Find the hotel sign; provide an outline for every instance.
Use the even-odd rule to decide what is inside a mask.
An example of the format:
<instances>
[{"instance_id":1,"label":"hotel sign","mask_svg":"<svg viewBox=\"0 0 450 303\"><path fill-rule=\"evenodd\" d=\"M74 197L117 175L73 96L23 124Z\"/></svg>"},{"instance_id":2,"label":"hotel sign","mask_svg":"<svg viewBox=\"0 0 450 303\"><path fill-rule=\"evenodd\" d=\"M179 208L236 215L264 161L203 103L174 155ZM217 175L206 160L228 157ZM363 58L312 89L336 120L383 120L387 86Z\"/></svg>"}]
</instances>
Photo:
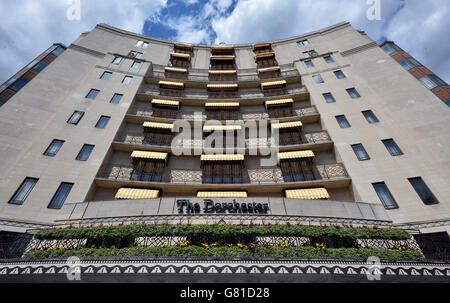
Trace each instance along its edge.
<instances>
[{"instance_id":1,"label":"hotel sign","mask_svg":"<svg viewBox=\"0 0 450 303\"><path fill-rule=\"evenodd\" d=\"M235 214L267 214L269 210L269 203L239 203L234 200L231 202L225 202L215 201L211 199L204 199L202 204L197 202L192 202L189 200L177 200L176 203L179 214L202 214L200 213L209 214L222 214L226 213Z\"/></svg>"}]
</instances>

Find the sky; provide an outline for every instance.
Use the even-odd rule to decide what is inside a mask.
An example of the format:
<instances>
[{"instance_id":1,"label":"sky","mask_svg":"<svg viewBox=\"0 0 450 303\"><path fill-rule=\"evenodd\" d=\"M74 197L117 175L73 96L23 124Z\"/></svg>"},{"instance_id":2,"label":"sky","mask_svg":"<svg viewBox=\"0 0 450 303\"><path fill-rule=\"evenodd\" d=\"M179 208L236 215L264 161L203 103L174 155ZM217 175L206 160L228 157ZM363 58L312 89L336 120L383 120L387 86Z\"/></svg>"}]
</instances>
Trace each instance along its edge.
<instances>
[{"instance_id":1,"label":"sky","mask_svg":"<svg viewBox=\"0 0 450 303\"><path fill-rule=\"evenodd\" d=\"M252 0L75 0L0 0L2 11L7 13L0 18L0 84L5 81L54 43L59 42L69 45L82 33L92 30L97 23L104 23L130 31L164 39L190 43L216 44L223 42L230 44L260 42L290 37L310 32L344 21L349 21L356 28L364 31L373 39L379 43L389 40L393 41L446 81L450 83L450 35L448 31L450 27L450 0ZM373 7L375 1L380 1L380 20L368 20L366 11ZM75 17L79 3L79 19Z\"/></svg>"}]
</instances>

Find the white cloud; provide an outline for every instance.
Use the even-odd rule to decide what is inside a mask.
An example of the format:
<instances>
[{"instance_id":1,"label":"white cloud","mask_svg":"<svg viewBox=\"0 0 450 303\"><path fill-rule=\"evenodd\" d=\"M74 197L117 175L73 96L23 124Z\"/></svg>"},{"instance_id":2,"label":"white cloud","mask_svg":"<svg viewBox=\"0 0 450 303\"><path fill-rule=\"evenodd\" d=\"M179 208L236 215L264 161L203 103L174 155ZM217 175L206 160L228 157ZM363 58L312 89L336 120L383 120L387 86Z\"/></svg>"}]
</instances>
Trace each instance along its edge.
<instances>
[{"instance_id":1,"label":"white cloud","mask_svg":"<svg viewBox=\"0 0 450 303\"><path fill-rule=\"evenodd\" d=\"M0 21L0 39L2 43L0 47L0 83L6 80L55 42L61 42L67 45L74 41L82 32L90 31L98 23L105 23L134 32L141 32L146 19L160 11L166 4L168 0L153 0L149 1L129 0L81 0L81 19L77 21L69 21L66 16L66 11L70 6L66 0L48 0L44 1L26 0L16 0L14 1L2 1L2 17Z\"/></svg>"}]
</instances>

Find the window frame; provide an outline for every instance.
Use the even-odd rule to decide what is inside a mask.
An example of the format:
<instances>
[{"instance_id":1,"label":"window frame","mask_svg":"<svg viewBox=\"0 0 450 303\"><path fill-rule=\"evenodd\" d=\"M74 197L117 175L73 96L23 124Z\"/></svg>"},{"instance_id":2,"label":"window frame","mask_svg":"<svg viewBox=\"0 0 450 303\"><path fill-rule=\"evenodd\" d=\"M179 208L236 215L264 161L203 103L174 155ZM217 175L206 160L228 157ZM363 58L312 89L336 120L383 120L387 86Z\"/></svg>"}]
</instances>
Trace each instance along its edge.
<instances>
[{"instance_id":1,"label":"window frame","mask_svg":"<svg viewBox=\"0 0 450 303\"><path fill-rule=\"evenodd\" d=\"M385 147L387 149L391 156L396 157L394 156L399 156L404 155L404 154L393 138L389 138L391 139L387 139L381 140ZM396 150L396 152L393 152L392 148ZM391 144L391 146L388 146L388 144Z\"/></svg>"},{"instance_id":2,"label":"window frame","mask_svg":"<svg viewBox=\"0 0 450 303\"><path fill-rule=\"evenodd\" d=\"M352 99L357 99L361 98L361 96L357 90L355 89L357 88L350 88L345 90L347 91L347 92ZM354 91L355 92L357 96L355 97L352 95L350 91Z\"/></svg>"},{"instance_id":3,"label":"window frame","mask_svg":"<svg viewBox=\"0 0 450 303\"><path fill-rule=\"evenodd\" d=\"M426 75L422 77L418 80L429 90L431 90L430 91L439 86L435 81L433 81L429 75ZM429 84L433 84L431 85L429 87ZM428 80L428 82L426 81L424 80Z\"/></svg>"},{"instance_id":4,"label":"window frame","mask_svg":"<svg viewBox=\"0 0 450 303\"><path fill-rule=\"evenodd\" d=\"M55 157L58 153L66 141L58 139L53 139L49 146L47 148L44 152L43 155L49 157ZM59 147L54 154L49 154L49 151L52 146L55 142L59 142L61 143Z\"/></svg>"},{"instance_id":5,"label":"window frame","mask_svg":"<svg viewBox=\"0 0 450 303\"><path fill-rule=\"evenodd\" d=\"M115 56L112 62L111 63L115 65L120 65L120 64L122 61L123 57L119 56Z\"/></svg>"},{"instance_id":6,"label":"window frame","mask_svg":"<svg viewBox=\"0 0 450 303\"><path fill-rule=\"evenodd\" d=\"M72 114L67 121L68 124L76 125L80 122L83 117L85 113L86 112L82 111L75 110ZM71 121L73 117L76 113L81 113L81 115L76 122L76 123L69 122Z\"/></svg>"},{"instance_id":7,"label":"window frame","mask_svg":"<svg viewBox=\"0 0 450 303\"><path fill-rule=\"evenodd\" d=\"M91 89L88 93L85 98L87 99L94 100L97 98L100 92L100 90L98 89L93 89L95 88ZM94 93L92 92L96 92L95 96L94 97L90 97L91 93Z\"/></svg>"},{"instance_id":8,"label":"window frame","mask_svg":"<svg viewBox=\"0 0 450 303\"><path fill-rule=\"evenodd\" d=\"M327 103L336 103L336 99L334 97L331 92L327 92L329 93L324 93L322 94L324 98ZM332 100L333 101L329 101L327 98L327 96L330 96Z\"/></svg>"},{"instance_id":9,"label":"window frame","mask_svg":"<svg viewBox=\"0 0 450 303\"><path fill-rule=\"evenodd\" d=\"M111 104L119 104L123 97L123 94L115 93L114 94L110 101ZM116 96L120 96L120 98L117 102L113 102L113 100L114 100Z\"/></svg>"},{"instance_id":10,"label":"window frame","mask_svg":"<svg viewBox=\"0 0 450 303\"><path fill-rule=\"evenodd\" d=\"M325 83L322 76L320 74L319 74L312 75L313 78L316 84L320 84ZM320 78L320 82L318 82L318 78Z\"/></svg>"},{"instance_id":11,"label":"window frame","mask_svg":"<svg viewBox=\"0 0 450 303\"><path fill-rule=\"evenodd\" d=\"M20 186L17 189L11 198L9 199L8 204L17 205L23 205L23 204L29 196L33 190L39 180L38 178L28 177L26 177L22 182ZM24 190L24 187L27 181L29 181L30 180L34 182L29 190L26 194L23 200L17 200L17 197L22 190Z\"/></svg>"},{"instance_id":12,"label":"window frame","mask_svg":"<svg viewBox=\"0 0 450 303\"><path fill-rule=\"evenodd\" d=\"M47 207L49 209L51 209L58 210L62 208L74 185L74 183L65 182L61 182L61 183L56 191ZM65 195L61 200L60 204L56 204L56 205L52 207L52 204L55 204L55 200L57 197L59 193L63 188L63 186L70 186L70 187Z\"/></svg>"},{"instance_id":13,"label":"window frame","mask_svg":"<svg viewBox=\"0 0 450 303\"><path fill-rule=\"evenodd\" d=\"M109 123L109 122L111 119L111 117L110 116L106 116L102 115L97 122L95 126L95 128L100 129L105 129ZM105 127L99 127L98 128L99 124L103 118L108 118L108 119L105 125L103 126Z\"/></svg>"},{"instance_id":14,"label":"window frame","mask_svg":"<svg viewBox=\"0 0 450 303\"><path fill-rule=\"evenodd\" d=\"M337 70L332 72L334 73L334 74L338 80L344 79L347 78L345 74L344 74L342 70ZM340 75L342 76L338 76L338 74Z\"/></svg>"},{"instance_id":15,"label":"window frame","mask_svg":"<svg viewBox=\"0 0 450 303\"><path fill-rule=\"evenodd\" d=\"M355 144L351 145L352 149L353 149L354 153L358 160L362 162L363 161L368 161L372 159L364 147L362 143L357 143L359 144ZM357 150L356 148L361 148L361 151L363 151L365 155L365 157L364 158L360 157L360 155Z\"/></svg>"},{"instance_id":16,"label":"window frame","mask_svg":"<svg viewBox=\"0 0 450 303\"><path fill-rule=\"evenodd\" d=\"M375 182L377 183L372 183L372 185L375 191L384 207L384 208L388 210L399 209L399 207L394 197L390 191L388 187L385 182ZM387 195L390 197L391 201L388 202L384 200L383 196L381 194L377 189L378 186L378 189L380 185L381 186ZM391 206L387 204L391 203L392 202Z\"/></svg>"},{"instance_id":17,"label":"window frame","mask_svg":"<svg viewBox=\"0 0 450 303\"><path fill-rule=\"evenodd\" d=\"M339 126L343 129L347 128L351 128L351 125L345 116L346 115L338 115L334 117L336 119ZM346 122L346 126L345 124Z\"/></svg>"},{"instance_id":18,"label":"window frame","mask_svg":"<svg viewBox=\"0 0 450 303\"><path fill-rule=\"evenodd\" d=\"M422 177L414 177L412 178L408 178L408 180L413 188L416 192L419 197L425 205L435 205L440 203L439 201L432 192L424 181ZM421 190L416 187L415 185L419 184L417 183L412 183L416 181L420 181L420 186L422 186L422 188L433 202L429 203L427 198L422 195Z\"/></svg>"},{"instance_id":19,"label":"window frame","mask_svg":"<svg viewBox=\"0 0 450 303\"><path fill-rule=\"evenodd\" d=\"M306 67L309 68L313 68L314 66L314 65L311 59L309 60L305 60L304 62ZM310 65L307 64L309 63Z\"/></svg>"},{"instance_id":20,"label":"window frame","mask_svg":"<svg viewBox=\"0 0 450 303\"><path fill-rule=\"evenodd\" d=\"M131 76L126 75L123 79L122 82L123 85L127 85L131 84L131 83L133 79L133 77ZM128 82L124 82L127 80L129 79L129 80Z\"/></svg>"},{"instance_id":21,"label":"window frame","mask_svg":"<svg viewBox=\"0 0 450 303\"><path fill-rule=\"evenodd\" d=\"M110 79L113 73L109 71L104 71L100 78L101 80L105 80L106 81ZM106 78L103 78L106 76L104 75L110 75Z\"/></svg>"},{"instance_id":22,"label":"window frame","mask_svg":"<svg viewBox=\"0 0 450 303\"><path fill-rule=\"evenodd\" d=\"M328 64L333 63L335 62L331 55L328 55L323 57L324 61ZM329 61L330 60L332 61Z\"/></svg>"},{"instance_id":23,"label":"window frame","mask_svg":"<svg viewBox=\"0 0 450 303\"><path fill-rule=\"evenodd\" d=\"M78 154L75 160L80 161L81 161L85 162L89 160L90 156L92 153L95 147L95 145L89 144L84 144ZM81 155L86 152L84 150L88 148L91 148L86 158L81 158Z\"/></svg>"},{"instance_id":24,"label":"window frame","mask_svg":"<svg viewBox=\"0 0 450 303\"><path fill-rule=\"evenodd\" d=\"M372 110L366 110L361 112L365 118L368 123L371 124L379 123L380 122L376 115L374 114ZM374 118L374 121L373 122L369 121L368 113L369 114Z\"/></svg>"}]
</instances>

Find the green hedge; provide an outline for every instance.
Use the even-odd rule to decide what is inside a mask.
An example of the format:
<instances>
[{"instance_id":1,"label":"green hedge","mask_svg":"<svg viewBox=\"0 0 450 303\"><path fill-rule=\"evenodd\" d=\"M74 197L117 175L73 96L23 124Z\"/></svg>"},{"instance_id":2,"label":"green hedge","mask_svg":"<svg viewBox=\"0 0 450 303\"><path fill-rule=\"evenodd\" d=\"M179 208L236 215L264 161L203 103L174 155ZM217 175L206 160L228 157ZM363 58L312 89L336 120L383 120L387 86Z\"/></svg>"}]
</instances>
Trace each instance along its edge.
<instances>
[{"instance_id":1,"label":"green hedge","mask_svg":"<svg viewBox=\"0 0 450 303\"><path fill-rule=\"evenodd\" d=\"M207 235L219 237L236 236L282 236L305 237L336 237L357 239L379 239L406 240L412 237L405 231L400 229L378 228L358 228L326 226L275 225L225 225L215 224L213 225L136 225L114 226L104 226L84 228L49 229L39 231L34 237L38 239L54 240L61 239L111 239L162 236L200 236Z\"/></svg>"},{"instance_id":2,"label":"green hedge","mask_svg":"<svg viewBox=\"0 0 450 303\"><path fill-rule=\"evenodd\" d=\"M118 249L116 248L87 248L72 250L55 249L46 251L42 250L36 250L27 252L24 256L25 259L56 258L67 258L72 256L85 257L139 257L143 256L160 257L262 257L313 258L339 258L366 259L371 256L376 256L381 259L392 260L422 260L423 256L418 251L412 250L377 249L357 248L330 248L319 250L313 247L267 247L261 246L252 248L246 247L242 248L236 247L218 247L206 248L198 246L194 246L180 247L175 246L171 247L134 247Z\"/></svg>"}]
</instances>

